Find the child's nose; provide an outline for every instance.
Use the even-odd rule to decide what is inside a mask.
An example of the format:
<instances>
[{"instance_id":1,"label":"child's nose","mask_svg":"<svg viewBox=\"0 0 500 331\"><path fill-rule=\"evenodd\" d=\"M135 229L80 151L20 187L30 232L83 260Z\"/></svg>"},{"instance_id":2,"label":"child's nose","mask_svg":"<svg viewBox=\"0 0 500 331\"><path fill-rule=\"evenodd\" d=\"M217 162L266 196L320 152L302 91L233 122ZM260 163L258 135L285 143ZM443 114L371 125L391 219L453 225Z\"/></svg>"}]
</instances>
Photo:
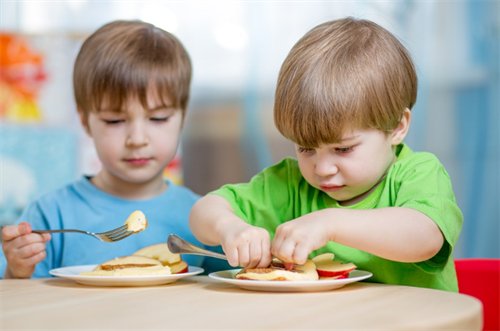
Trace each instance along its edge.
<instances>
[{"instance_id":1,"label":"child's nose","mask_svg":"<svg viewBox=\"0 0 500 331\"><path fill-rule=\"evenodd\" d=\"M127 146L143 146L148 144L149 140L147 132L146 127L145 125L139 122L133 122L130 126L126 141Z\"/></svg>"},{"instance_id":2,"label":"child's nose","mask_svg":"<svg viewBox=\"0 0 500 331\"><path fill-rule=\"evenodd\" d=\"M338 171L338 167L335 162L331 158L327 157L321 157L323 158L318 158L315 167L315 174L321 177L326 177L334 175L339 172Z\"/></svg>"}]
</instances>

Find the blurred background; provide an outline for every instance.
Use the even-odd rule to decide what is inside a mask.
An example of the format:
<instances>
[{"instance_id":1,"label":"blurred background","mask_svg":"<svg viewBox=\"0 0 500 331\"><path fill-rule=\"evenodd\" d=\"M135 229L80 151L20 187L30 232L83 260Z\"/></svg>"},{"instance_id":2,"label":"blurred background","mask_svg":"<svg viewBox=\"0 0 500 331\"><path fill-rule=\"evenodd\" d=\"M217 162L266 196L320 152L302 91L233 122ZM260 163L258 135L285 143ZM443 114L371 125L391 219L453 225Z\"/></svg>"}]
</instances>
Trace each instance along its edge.
<instances>
[{"instance_id":1,"label":"blurred background","mask_svg":"<svg viewBox=\"0 0 500 331\"><path fill-rule=\"evenodd\" d=\"M272 121L273 96L279 69L289 50L308 30L325 21L348 16L373 20L395 34L413 55L419 76L419 97L413 110L412 126L406 141L413 150L432 152L440 159L450 174L458 203L464 215L464 226L454 257L500 257L499 238L500 139L499 134L500 9L498 1L324 1L319 2L165 1L90 1L0 1L0 225L13 223L26 205L44 193L62 186L80 177L97 173L101 167L91 142L80 127L73 98L72 81L73 62L84 39L102 25L117 19L140 19L154 24L176 35L191 55L194 71L188 117L179 153L174 161L165 171L165 175L202 195L225 184L249 180L254 174L287 156L294 156L293 145L279 135Z\"/></svg>"}]
</instances>

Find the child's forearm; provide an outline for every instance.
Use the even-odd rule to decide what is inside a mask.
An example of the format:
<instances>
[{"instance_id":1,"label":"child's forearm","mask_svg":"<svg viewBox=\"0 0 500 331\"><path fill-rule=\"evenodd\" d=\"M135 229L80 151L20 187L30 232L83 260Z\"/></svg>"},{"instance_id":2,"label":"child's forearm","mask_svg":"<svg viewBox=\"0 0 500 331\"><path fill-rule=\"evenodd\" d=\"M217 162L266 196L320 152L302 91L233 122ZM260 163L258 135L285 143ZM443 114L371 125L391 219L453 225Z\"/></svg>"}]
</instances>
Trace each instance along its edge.
<instances>
[{"instance_id":1,"label":"child's forearm","mask_svg":"<svg viewBox=\"0 0 500 331\"><path fill-rule=\"evenodd\" d=\"M232 206L222 197L215 195L207 195L195 203L190 213L189 220L189 225L191 230L198 240L204 244L214 246L222 244L219 237L221 231L227 223L242 221L234 215Z\"/></svg>"},{"instance_id":2,"label":"child's forearm","mask_svg":"<svg viewBox=\"0 0 500 331\"><path fill-rule=\"evenodd\" d=\"M327 209L319 211L327 229L329 240L373 254L391 260L403 262L417 262L426 260L437 254L444 242L444 237L440 230L433 220L421 212L409 208L395 207L367 210Z\"/></svg>"}]
</instances>

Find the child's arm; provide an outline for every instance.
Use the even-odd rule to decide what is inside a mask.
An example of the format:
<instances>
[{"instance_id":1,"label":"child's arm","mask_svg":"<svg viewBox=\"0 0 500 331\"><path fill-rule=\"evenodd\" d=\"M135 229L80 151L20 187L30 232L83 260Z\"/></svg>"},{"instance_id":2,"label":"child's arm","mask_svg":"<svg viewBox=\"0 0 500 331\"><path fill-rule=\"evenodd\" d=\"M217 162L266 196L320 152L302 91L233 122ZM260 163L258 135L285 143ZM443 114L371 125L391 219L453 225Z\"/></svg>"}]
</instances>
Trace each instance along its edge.
<instances>
[{"instance_id":1,"label":"child's arm","mask_svg":"<svg viewBox=\"0 0 500 331\"><path fill-rule=\"evenodd\" d=\"M32 233L30 223L22 222L16 225L5 226L2 230L2 246L7 262L7 267L4 276L5 279L12 278L30 278L34 273L36 264L42 261L46 255L46 242L51 240L51 235L47 233L41 234Z\"/></svg>"},{"instance_id":2,"label":"child's arm","mask_svg":"<svg viewBox=\"0 0 500 331\"><path fill-rule=\"evenodd\" d=\"M207 245L221 245L228 259L229 264L234 267L239 266L252 268L257 267L268 267L272 259L270 252L271 243L269 234L265 229L253 226L248 224L236 216L231 205L224 198L214 195L208 195L199 200L192 208L189 219L189 225L194 235L203 243Z\"/></svg>"},{"instance_id":3,"label":"child's arm","mask_svg":"<svg viewBox=\"0 0 500 331\"><path fill-rule=\"evenodd\" d=\"M444 237L436 223L426 215L416 210L402 207L390 207L385 208L366 210L357 210L330 208L314 212L278 226L271 250L276 257L288 262L304 263L310 252L324 246L329 240L376 255L386 259L402 262L417 262L429 259L438 253L444 242Z\"/></svg>"}]
</instances>

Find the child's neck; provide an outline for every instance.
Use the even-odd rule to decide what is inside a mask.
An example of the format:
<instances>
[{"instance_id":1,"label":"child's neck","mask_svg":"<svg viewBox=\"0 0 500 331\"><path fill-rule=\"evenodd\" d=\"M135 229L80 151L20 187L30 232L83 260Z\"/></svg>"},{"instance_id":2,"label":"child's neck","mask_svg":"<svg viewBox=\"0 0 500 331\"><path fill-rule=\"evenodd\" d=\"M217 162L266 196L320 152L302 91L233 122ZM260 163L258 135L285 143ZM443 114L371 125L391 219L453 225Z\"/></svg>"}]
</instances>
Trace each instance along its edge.
<instances>
[{"instance_id":1,"label":"child's neck","mask_svg":"<svg viewBox=\"0 0 500 331\"><path fill-rule=\"evenodd\" d=\"M167 184L160 175L147 182L137 183L128 182L104 171L102 171L90 179L91 183L101 190L116 197L128 200L145 200L153 198L163 193L168 188Z\"/></svg>"},{"instance_id":2,"label":"child's neck","mask_svg":"<svg viewBox=\"0 0 500 331\"><path fill-rule=\"evenodd\" d=\"M346 201L339 201L340 206L348 206L353 205L363 200L371 194L383 181L386 177L388 173L390 168L397 160L397 155L395 155L392 162L384 173L383 175L373 187L367 191L362 194L351 199Z\"/></svg>"}]
</instances>

